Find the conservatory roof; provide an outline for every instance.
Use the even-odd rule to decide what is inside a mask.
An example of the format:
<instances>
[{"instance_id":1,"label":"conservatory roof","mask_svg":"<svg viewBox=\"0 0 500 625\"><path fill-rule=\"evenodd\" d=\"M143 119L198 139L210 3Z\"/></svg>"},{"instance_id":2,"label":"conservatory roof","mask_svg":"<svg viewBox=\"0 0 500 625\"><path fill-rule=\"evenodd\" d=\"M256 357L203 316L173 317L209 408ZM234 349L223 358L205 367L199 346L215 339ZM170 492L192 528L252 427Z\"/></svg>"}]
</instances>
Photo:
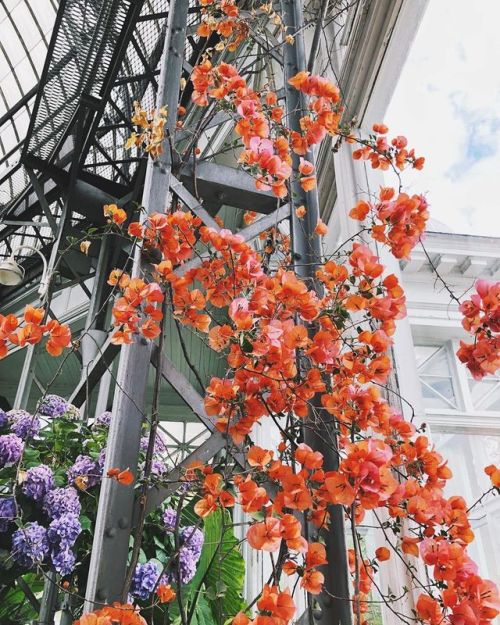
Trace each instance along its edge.
<instances>
[{"instance_id":1,"label":"conservatory roof","mask_svg":"<svg viewBox=\"0 0 500 625\"><path fill-rule=\"evenodd\" d=\"M32 109L34 104L37 87L43 67L51 34L55 21L59 0L0 0L0 30L2 34L0 41L0 172L19 160L20 145L26 135Z\"/></svg>"}]
</instances>

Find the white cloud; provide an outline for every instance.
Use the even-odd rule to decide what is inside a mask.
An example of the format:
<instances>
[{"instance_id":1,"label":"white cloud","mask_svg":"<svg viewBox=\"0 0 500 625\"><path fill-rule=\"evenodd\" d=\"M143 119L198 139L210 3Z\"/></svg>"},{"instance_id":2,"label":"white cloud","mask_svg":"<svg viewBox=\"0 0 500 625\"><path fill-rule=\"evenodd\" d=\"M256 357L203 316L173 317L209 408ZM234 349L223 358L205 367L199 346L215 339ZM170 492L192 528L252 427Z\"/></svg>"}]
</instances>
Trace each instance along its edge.
<instances>
[{"instance_id":1,"label":"white cloud","mask_svg":"<svg viewBox=\"0 0 500 625\"><path fill-rule=\"evenodd\" d=\"M395 134L405 134L418 154L426 156L426 166L422 172L405 173L404 182L415 192L426 191L431 207L431 217L445 223L456 232L500 236L500 122L500 73L497 68L500 57L500 36L497 31L500 18L500 3L496 0L480 0L472 4L466 0L431 0L390 105L385 121Z\"/></svg>"}]
</instances>

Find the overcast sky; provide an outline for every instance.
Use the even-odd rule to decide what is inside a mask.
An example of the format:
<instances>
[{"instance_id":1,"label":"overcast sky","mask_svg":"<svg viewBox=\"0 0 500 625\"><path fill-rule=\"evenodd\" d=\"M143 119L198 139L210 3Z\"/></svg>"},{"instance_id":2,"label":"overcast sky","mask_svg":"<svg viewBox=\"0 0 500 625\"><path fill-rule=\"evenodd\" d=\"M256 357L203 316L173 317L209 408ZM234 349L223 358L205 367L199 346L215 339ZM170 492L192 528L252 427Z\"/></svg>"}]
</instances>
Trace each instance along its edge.
<instances>
[{"instance_id":1,"label":"overcast sky","mask_svg":"<svg viewBox=\"0 0 500 625\"><path fill-rule=\"evenodd\" d=\"M394 134L405 134L418 154L427 157L426 166L423 171L405 177L413 192L425 192L430 203L432 217L447 224L454 232L500 236L500 0L429 0L428 8L418 32L385 120Z\"/></svg>"}]
</instances>

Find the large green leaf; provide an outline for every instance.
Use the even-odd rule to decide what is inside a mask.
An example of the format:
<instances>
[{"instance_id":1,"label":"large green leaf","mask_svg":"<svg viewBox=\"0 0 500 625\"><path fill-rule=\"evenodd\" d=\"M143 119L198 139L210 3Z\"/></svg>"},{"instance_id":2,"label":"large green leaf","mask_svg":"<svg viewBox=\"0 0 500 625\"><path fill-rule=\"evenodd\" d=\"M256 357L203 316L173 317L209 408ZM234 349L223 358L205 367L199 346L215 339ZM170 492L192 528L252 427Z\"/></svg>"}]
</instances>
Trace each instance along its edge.
<instances>
[{"instance_id":1,"label":"large green leaf","mask_svg":"<svg viewBox=\"0 0 500 625\"><path fill-rule=\"evenodd\" d=\"M204 591L216 624L222 625L227 619L241 610L244 604L242 594L245 572L245 564L238 547L238 541L234 534L231 517L228 512L219 509L205 518L204 526L205 540L198 567L197 574L192 583L194 591L193 600L196 600L199 593Z\"/></svg>"},{"instance_id":2,"label":"large green leaf","mask_svg":"<svg viewBox=\"0 0 500 625\"><path fill-rule=\"evenodd\" d=\"M190 620L190 625L222 625L244 607L242 595L245 571L245 564L238 547L238 541L234 534L231 517L228 512L217 510L204 519L204 532L205 540L195 576L190 583L182 587L182 601L188 616L192 616ZM170 622L176 625L180 625L181 621L177 602L173 602L170 607Z\"/></svg>"}]
</instances>

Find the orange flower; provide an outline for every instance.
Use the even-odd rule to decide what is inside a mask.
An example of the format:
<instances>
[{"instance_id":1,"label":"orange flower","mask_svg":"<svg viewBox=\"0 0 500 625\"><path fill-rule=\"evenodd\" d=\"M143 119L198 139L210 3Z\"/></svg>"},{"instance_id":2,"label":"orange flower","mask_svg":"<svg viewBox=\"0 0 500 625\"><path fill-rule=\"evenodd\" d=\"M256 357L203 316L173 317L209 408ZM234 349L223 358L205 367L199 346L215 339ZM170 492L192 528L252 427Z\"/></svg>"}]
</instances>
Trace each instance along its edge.
<instances>
[{"instance_id":1,"label":"orange flower","mask_svg":"<svg viewBox=\"0 0 500 625\"><path fill-rule=\"evenodd\" d=\"M122 470L118 468L112 468L107 471L107 476L116 479L119 484L126 485L131 485L134 480L134 476L130 469Z\"/></svg>"},{"instance_id":2,"label":"orange flower","mask_svg":"<svg viewBox=\"0 0 500 625\"><path fill-rule=\"evenodd\" d=\"M254 524L247 530L247 539L250 546L255 549L273 552L279 549L281 542L281 524L280 520L274 517L268 517L262 522Z\"/></svg>"},{"instance_id":3,"label":"orange flower","mask_svg":"<svg viewBox=\"0 0 500 625\"><path fill-rule=\"evenodd\" d=\"M301 157L300 156L299 172L305 176L309 176L313 173L314 169L314 165L308 161Z\"/></svg>"},{"instance_id":4,"label":"orange flower","mask_svg":"<svg viewBox=\"0 0 500 625\"><path fill-rule=\"evenodd\" d=\"M437 625L442 622L443 617L441 609L437 601L428 595L421 594L417 601L416 608L418 615L424 620L428 622L432 625Z\"/></svg>"},{"instance_id":5,"label":"orange flower","mask_svg":"<svg viewBox=\"0 0 500 625\"><path fill-rule=\"evenodd\" d=\"M167 603L173 601L176 597L176 592L172 589L171 585L160 584L156 591L157 594L161 603Z\"/></svg>"},{"instance_id":6,"label":"orange flower","mask_svg":"<svg viewBox=\"0 0 500 625\"><path fill-rule=\"evenodd\" d=\"M316 187L316 177L314 176L309 176L305 177L301 177L300 180L300 184L301 188L305 191L310 191ZM319 234L319 232L316 233Z\"/></svg>"},{"instance_id":7,"label":"orange flower","mask_svg":"<svg viewBox=\"0 0 500 625\"><path fill-rule=\"evenodd\" d=\"M243 612L239 611L233 619L232 621L232 625L248 625L250 624L250 620L248 616Z\"/></svg>"},{"instance_id":8,"label":"orange flower","mask_svg":"<svg viewBox=\"0 0 500 625\"><path fill-rule=\"evenodd\" d=\"M305 215L307 211L306 207L304 205L300 205L295 209L295 213L298 218L303 218Z\"/></svg>"},{"instance_id":9,"label":"orange flower","mask_svg":"<svg viewBox=\"0 0 500 625\"><path fill-rule=\"evenodd\" d=\"M500 469L499 469L494 465L487 465L489 466L485 467L484 472L489 476L493 486L497 488L500 488Z\"/></svg>"},{"instance_id":10,"label":"orange flower","mask_svg":"<svg viewBox=\"0 0 500 625\"><path fill-rule=\"evenodd\" d=\"M300 584L303 589L312 594L316 595L321 593L324 581L324 575L319 571L314 570L304 571Z\"/></svg>"},{"instance_id":11,"label":"orange flower","mask_svg":"<svg viewBox=\"0 0 500 625\"><path fill-rule=\"evenodd\" d=\"M349 216L356 220L363 221L369 213L370 209L370 205L365 201L361 201L356 204L356 206L349 212Z\"/></svg>"},{"instance_id":12,"label":"orange flower","mask_svg":"<svg viewBox=\"0 0 500 625\"><path fill-rule=\"evenodd\" d=\"M418 538L409 537L405 536L407 537L402 537L402 541L401 545L402 551L406 554L418 557L419 553L418 544L421 540Z\"/></svg>"},{"instance_id":13,"label":"orange flower","mask_svg":"<svg viewBox=\"0 0 500 625\"><path fill-rule=\"evenodd\" d=\"M44 317L45 312L43 308L35 308L29 304L25 309L24 314L24 319L27 323L31 323L35 325L39 325Z\"/></svg>"},{"instance_id":14,"label":"orange flower","mask_svg":"<svg viewBox=\"0 0 500 625\"><path fill-rule=\"evenodd\" d=\"M108 218L108 222L112 222L118 225L120 225L126 221L127 217L126 212L115 204L111 204L109 205L105 205L103 209L104 216Z\"/></svg>"},{"instance_id":15,"label":"orange flower","mask_svg":"<svg viewBox=\"0 0 500 625\"><path fill-rule=\"evenodd\" d=\"M321 236L325 236L328 232L328 228L321 219L319 219L314 231L317 235Z\"/></svg>"},{"instance_id":16,"label":"orange flower","mask_svg":"<svg viewBox=\"0 0 500 625\"><path fill-rule=\"evenodd\" d=\"M382 562L383 561L389 560L391 555L389 549L385 547L381 546L383 547L378 547L375 552L375 555L378 560Z\"/></svg>"},{"instance_id":17,"label":"orange flower","mask_svg":"<svg viewBox=\"0 0 500 625\"><path fill-rule=\"evenodd\" d=\"M268 464L270 463L273 457L273 452L262 448L253 444L250 448L247 454L247 461L250 466L255 467L262 469Z\"/></svg>"}]
</instances>

